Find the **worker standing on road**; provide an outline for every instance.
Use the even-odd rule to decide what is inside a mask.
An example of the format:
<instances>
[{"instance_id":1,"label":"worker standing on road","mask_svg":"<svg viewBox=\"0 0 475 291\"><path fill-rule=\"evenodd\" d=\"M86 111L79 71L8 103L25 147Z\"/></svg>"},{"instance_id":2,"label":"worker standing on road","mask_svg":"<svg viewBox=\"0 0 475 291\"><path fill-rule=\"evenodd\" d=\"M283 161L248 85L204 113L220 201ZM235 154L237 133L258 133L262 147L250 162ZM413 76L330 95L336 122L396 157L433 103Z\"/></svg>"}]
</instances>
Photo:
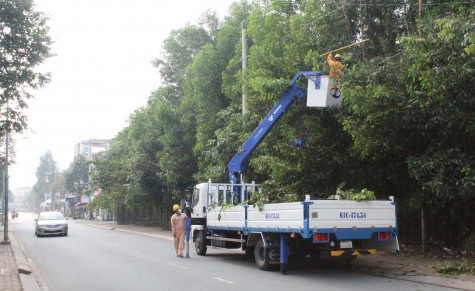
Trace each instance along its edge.
<instances>
[{"instance_id":1,"label":"worker standing on road","mask_svg":"<svg viewBox=\"0 0 475 291\"><path fill-rule=\"evenodd\" d=\"M186 227L186 223L187 215L181 212L180 206L177 204L173 206L173 210L175 213L171 218L172 234L174 238L174 246L176 251L177 257L183 257L183 252L185 245Z\"/></svg>"},{"instance_id":2,"label":"worker standing on road","mask_svg":"<svg viewBox=\"0 0 475 291\"><path fill-rule=\"evenodd\" d=\"M341 61L341 56L340 54L336 54L335 57L335 61L333 61L333 50L328 56L327 60L330 67L330 76L333 77L337 78L341 75L343 74L344 66Z\"/></svg>"}]
</instances>

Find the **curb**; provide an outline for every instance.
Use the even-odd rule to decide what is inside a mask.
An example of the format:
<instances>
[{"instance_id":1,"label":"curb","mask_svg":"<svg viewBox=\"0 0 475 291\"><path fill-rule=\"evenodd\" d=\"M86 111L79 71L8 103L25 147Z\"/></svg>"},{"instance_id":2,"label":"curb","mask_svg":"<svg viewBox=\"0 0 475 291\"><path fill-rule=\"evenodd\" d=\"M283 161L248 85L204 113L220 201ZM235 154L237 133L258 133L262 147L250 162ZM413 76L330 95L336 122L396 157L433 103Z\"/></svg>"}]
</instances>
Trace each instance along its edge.
<instances>
[{"instance_id":1,"label":"curb","mask_svg":"<svg viewBox=\"0 0 475 291\"><path fill-rule=\"evenodd\" d=\"M15 233L12 229L10 232L10 239L12 251L19 270L21 283L24 290L33 291L49 291L49 289L39 273L36 268L33 261L29 256L19 239L18 240Z\"/></svg>"},{"instance_id":2,"label":"curb","mask_svg":"<svg viewBox=\"0 0 475 291\"><path fill-rule=\"evenodd\" d=\"M165 239L171 241L173 241L173 237L172 239L171 237L162 235L140 232L129 230L118 228L107 226L86 223L87 226L91 226L93 227L106 229L118 231L139 235L157 238Z\"/></svg>"},{"instance_id":3,"label":"curb","mask_svg":"<svg viewBox=\"0 0 475 291\"><path fill-rule=\"evenodd\" d=\"M10 232L10 236L9 236L11 244L11 248L14 255L15 260L17 264L18 270L20 274L31 274L32 272L29 264L28 263L21 246L14 233L15 232Z\"/></svg>"},{"instance_id":4,"label":"curb","mask_svg":"<svg viewBox=\"0 0 475 291\"><path fill-rule=\"evenodd\" d=\"M404 277L395 275L391 277L387 276L388 278L392 278L400 280L421 283L436 286L449 288L453 289L470 291L475 290L475 284L469 282L458 280L447 278L448 282L443 282L446 281L437 277L429 276L414 276L414 278L408 277Z\"/></svg>"},{"instance_id":5,"label":"curb","mask_svg":"<svg viewBox=\"0 0 475 291\"><path fill-rule=\"evenodd\" d=\"M459 280L451 278L442 278L431 276L421 275L405 276L394 274L378 274L365 271L355 271L363 274L369 275L404 281L419 283L440 287L443 287L458 290L463 290L470 291L475 290L475 284L471 282Z\"/></svg>"}]
</instances>

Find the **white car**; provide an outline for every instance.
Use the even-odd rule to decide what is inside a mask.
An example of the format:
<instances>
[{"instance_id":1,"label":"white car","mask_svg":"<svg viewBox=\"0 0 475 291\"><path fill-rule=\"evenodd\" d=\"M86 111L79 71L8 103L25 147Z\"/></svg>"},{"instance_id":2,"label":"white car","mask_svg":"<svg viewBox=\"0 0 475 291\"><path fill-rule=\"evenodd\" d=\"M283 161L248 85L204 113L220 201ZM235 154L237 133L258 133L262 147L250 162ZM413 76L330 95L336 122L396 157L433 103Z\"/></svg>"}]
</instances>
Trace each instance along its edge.
<instances>
[{"instance_id":1,"label":"white car","mask_svg":"<svg viewBox=\"0 0 475 291\"><path fill-rule=\"evenodd\" d=\"M64 217L62 213L50 211L46 212L41 212L36 220L35 235L38 237L42 236L55 235L60 235L67 236L68 232L68 222L67 224L68 217Z\"/></svg>"}]
</instances>

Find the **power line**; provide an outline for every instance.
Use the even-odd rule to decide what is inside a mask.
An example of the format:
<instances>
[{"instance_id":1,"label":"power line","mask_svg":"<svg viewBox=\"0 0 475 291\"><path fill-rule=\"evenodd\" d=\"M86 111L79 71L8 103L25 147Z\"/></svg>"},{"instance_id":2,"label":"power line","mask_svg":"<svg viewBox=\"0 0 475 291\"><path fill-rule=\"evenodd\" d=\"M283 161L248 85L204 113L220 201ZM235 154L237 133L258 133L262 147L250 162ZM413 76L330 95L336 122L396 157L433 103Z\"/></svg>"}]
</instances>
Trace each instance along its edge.
<instances>
[{"instance_id":1,"label":"power line","mask_svg":"<svg viewBox=\"0 0 475 291\"><path fill-rule=\"evenodd\" d=\"M407 5L411 5L411 3L407 2L399 2L401 3L385 4L379 4L369 3L361 4L355 3L345 4L348 6L392 6ZM420 5L425 6L429 6L448 5L469 4L474 4L475 2L475 1L472 1L468 2L460 2L440 3L423 3Z\"/></svg>"},{"instance_id":2,"label":"power line","mask_svg":"<svg viewBox=\"0 0 475 291\"><path fill-rule=\"evenodd\" d=\"M471 4L475 3L475 1L459 1L457 2L447 2L433 3L429 3L421 4L424 6L447 5L460 4ZM388 4L384 4L368 3L362 5L364 6L385 6L402 5L406 5L411 4L418 5L418 3L411 3L409 1L405 2L396 2ZM351 1L350 3L344 4L343 3L344 6L349 5L360 6L360 4L359 3L349 4L356 1ZM275 0L271 2L278 2L285 3L289 1L285 0ZM323 3L326 4L328 3ZM333 3L336 4L338 3Z\"/></svg>"},{"instance_id":3,"label":"power line","mask_svg":"<svg viewBox=\"0 0 475 291\"><path fill-rule=\"evenodd\" d=\"M377 64L377 66L381 65L381 64L390 60L391 59L396 57L397 56L401 55L403 52L401 52L397 54L390 57L385 58L385 59Z\"/></svg>"}]
</instances>

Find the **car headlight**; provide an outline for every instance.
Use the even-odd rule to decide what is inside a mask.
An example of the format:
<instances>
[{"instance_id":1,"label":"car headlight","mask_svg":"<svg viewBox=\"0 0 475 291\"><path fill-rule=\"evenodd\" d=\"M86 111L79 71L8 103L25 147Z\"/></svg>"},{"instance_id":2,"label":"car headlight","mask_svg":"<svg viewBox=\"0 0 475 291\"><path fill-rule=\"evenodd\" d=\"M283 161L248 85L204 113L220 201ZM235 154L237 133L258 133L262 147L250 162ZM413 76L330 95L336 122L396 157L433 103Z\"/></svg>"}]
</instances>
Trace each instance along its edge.
<instances>
[{"instance_id":1,"label":"car headlight","mask_svg":"<svg viewBox=\"0 0 475 291\"><path fill-rule=\"evenodd\" d=\"M46 227L43 225L39 225L36 227L43 229Z\"/></svg>"},{"instance_id":2,"label":"car headlight","mask_svg":"<svg viewBox=\"0 0 475 291\"><path fill-rule=\"evenodd\" d=\"M65 224L61 224L61 227L67 227L69 225Z\"/></svg>"}]
</instances>

